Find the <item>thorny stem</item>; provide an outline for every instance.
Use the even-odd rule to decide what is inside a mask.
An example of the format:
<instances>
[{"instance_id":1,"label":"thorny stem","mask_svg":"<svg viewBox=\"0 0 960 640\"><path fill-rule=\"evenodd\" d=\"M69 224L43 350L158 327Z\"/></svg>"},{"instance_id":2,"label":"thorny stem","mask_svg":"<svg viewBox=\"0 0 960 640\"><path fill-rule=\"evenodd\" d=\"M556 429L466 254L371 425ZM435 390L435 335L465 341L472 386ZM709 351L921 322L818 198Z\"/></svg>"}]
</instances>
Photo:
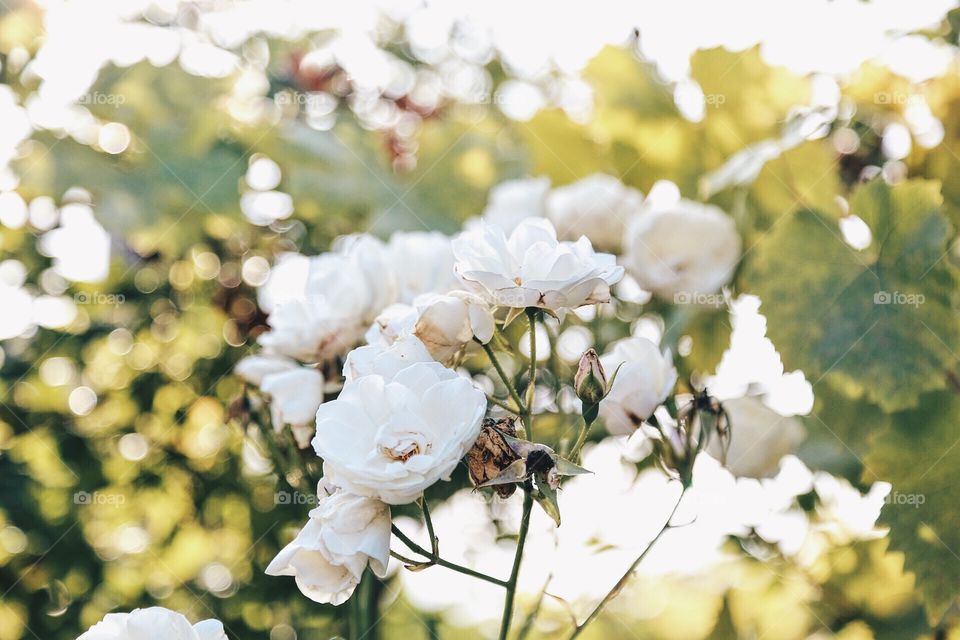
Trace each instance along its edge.
<instances>
[{"instance_id":1,"label":"thorny stem","mask_svg":"<svg viewBox=\"0 0 960 640\"><path fill-rule=\"evenodd\" d=\"M617 596L632 576L635 570L655 545L666 530L670 529L670 524L688 488L684 486L673 508L661 528L656 535L633 562L619 580L582 623L576 626L568 640L573 640L598 616L605 606Z\"/></svg>"},{"instance_id":2,"label":"thorny stem","mask_svg":"<svg viewBox=\"0 0 960 640\"><path fill-rule=\"evenodd\" d=\"M526 408L519 395L503 369L490 344L481 344L488 357L508 391L511 397L516 404L521 413L526 413Z\"/></svg>"},{"instance_id":3,"label":"thorny stem","mask_svg":"<svg viewBox=\"0 0 960 640\"><path fill-rule=\"evenodd\" d=\"M524 495L523 509L515 556L510 578L506 586L507 591L505 599L500 631L498 640L506 640L510 627L514 606L517 582L525 544L529 528L533 499L532 486L524 486Z\"/></svg>"},{"instance_id":4,"label":"thorny stem","mask_svg":"<svg viewBox=\"0 0 960 640\"><path fill-rule=\"evenodd\" d=\"M391 525L391 529L393 534L398 538L410 549L428 559L427 565L434 565L441 566L454 571L504 587L508 587L508 582L499 579L451 562L434 555L429 551L425 549L412 540L395 525ZM408 564L412 565L423 564L415 561L411 561L391 551L391 554Z\"/></svg>"}]
</instances>

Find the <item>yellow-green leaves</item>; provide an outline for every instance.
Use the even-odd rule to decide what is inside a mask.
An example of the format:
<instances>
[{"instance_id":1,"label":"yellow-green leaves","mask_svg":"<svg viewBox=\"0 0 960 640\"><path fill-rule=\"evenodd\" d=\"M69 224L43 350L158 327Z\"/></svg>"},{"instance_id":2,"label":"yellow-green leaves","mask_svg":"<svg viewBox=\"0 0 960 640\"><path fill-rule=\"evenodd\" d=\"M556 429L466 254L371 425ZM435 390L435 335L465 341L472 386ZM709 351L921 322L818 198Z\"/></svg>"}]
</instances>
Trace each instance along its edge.
<instances>
[{"instance_id":1,"label":"yellow-green leaves","mask_svg":"<svg viewBox=\"0 0 960 640\"><path fill-rule=\"evenodd\" d=\"M860 187L850 202L850 210L869 226L873 237L870 246L860 252L846 243L835 218L812 210L799 210L773 228L746 251L743 290L760 296L768 323L768 333L783 357L786 369L802 369L814 384L827 374L861 386L867 397L889 411L912 406L922 392L943 388L947 366L954 361L960 338L954 307L957 275L945 256L951 227L939 210L941 202L936 183L915 180L893 188L879 181Z\"/></svg>"},{"instance_id":2,"label":"yellow-green leaves","mask_svg":"<svg viewBox=\"0 0 960 640\"><path fill-rule=\"evenodd\" d=\"M952 392L939 392L925 395L916 409L894 414L891 425L877 435L870 453L865 460L864 481L872 481L878 477L892 483L892 491L881 514L881 523L890 527L891 547L905 553L905 567L916 574L917 586L925 601L930 619L936 623L956 596L960 566L960 506L957 499L957 469L960 464L960 396Z\"/></svg>"}]
</instances>

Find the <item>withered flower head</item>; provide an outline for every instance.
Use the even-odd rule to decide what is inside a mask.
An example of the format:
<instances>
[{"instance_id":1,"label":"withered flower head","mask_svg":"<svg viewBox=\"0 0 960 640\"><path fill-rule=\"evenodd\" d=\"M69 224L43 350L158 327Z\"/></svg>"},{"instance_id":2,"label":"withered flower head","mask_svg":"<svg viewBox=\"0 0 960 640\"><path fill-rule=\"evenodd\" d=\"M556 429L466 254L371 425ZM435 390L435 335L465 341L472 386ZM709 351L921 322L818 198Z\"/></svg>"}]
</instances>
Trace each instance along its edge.
<instances>
[{"instance_id":1,"label":"withered flower head","mask_svg":"<svg viewBox=\"0 0 960 640\"><path fill-rule=\"evenodd\" d=\"M471 480L476 487L487 486L489 482L497 478L521 457L508 445L506 437L516 437L515 417L510 416L498 419L484 418L480 434L473 446L467 454L466 458ZM503 499L513 494L517 486L515 482L504 484L497 484L494 488Z\"/></svg>"}]
</instances>

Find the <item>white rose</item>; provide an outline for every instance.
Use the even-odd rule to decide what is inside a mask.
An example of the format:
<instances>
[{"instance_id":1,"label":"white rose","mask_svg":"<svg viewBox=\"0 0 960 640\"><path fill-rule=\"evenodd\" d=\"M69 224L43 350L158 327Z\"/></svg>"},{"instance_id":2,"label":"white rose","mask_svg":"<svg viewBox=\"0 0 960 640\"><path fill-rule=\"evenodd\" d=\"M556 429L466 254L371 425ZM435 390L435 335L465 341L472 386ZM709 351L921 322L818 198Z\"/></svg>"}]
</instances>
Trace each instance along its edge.
<instances>
[{"instance_id":1,"label":"white rose","mask_svg":"<svg viewBox=\"0 0 960 640\"><path fill-rule=\"evenodd\" d=\"M332 289L341 294L343 288L355 288L360 285L365 294L365 305L362 312L365 326L388 305L399 301L399 286L393 273L395 266L391 259L391 253L387 245L370 234L362 233L339 237L332 247L349 262L349 270L345 272L334 269L327 271L312 269L308 285L316 292Z\"/></svg>"},{"instance_id":2,"label":"white rose","mask_svg":"<svg viewBox=\"0 0 960 640\"><path fill-rule=\"evenodd\" d=\"M547 195L550 188L550 178L542 177L504 181L491 190L487 205L482 215L483 222L500 226L506 233L512 232L521 222L530 217L542 217L546 214L545 206Z\"/></svg>"},{"instance_id":3,"label":"white rose","mask_svg":"<svg viewBox=\"0 0 960 640\"><path fill-rule=\"evenodd\" d=\"M271 313L277 305L294 300L304 300L311 261L309 257L295 253L286 253L280 255L275 263L271 268L269 276L266 282L257 289L258 304L264 312Z\"/></svg>"},{"instance_id":4,"label":"white rose","mask_svg":"<svg viewBox=\"0 0 960 640\"><path fill-rule=\"evenodd\" d=\"M582 179L569 185L554 189L547 199L547 216L554 223L560 238L573 240L583 236L589 238L595 248L606 251L619 252L627 223L640 210L643 200L641 192L624 185L613 176L598 173Z\"/></svg>"},{"instance_id":5,"label":"white rose","mask_svg":"<svg viewBox=\"0 0 960 640\"><path fill-rule=\"evenodd\" d=\"M288 294L282 302L276 304L268 319L271 329L258 339L263 346L277 353L308 362L317 362L343 355L359 342L372 321L383 309L394 302L397 295L397 285L392 276L386 245L369 235L361 234L337 239L334 251L311 258L303 295Z\"/></svg>"},{"instance_id":6,"label":"white rose","mask_svg":"<svg viewBox=\"0 0 960 640\"><path fill-rule=\"evenodd\" d=\"M647 420L666 399L674 389L677 379L677 374L669 349L663 354L651 340L640 337L630 337L615 342L607 353L601 356L601 363L608 376L612 377L617 371L611 391L600 403L599 415L603 418L607 429L611 434L624 435L633 433L643 421Z\"/></svg>"},{"instance_id":7,"label":"white rose","mask_svg":"<svg viewBox=\"0 0 960 640\"><path fill-rule=\"evenodd\" d=\"M235 366L235 372L246 381L259 386L261 392L268 398L274 429L279 433L285 425L289 425L299 447L308 448L313 433L316 411L324 399L324 377L318 370L304 367L290 359L273 355L256 355L244 358Z\"/></svg>"},{"instance_id":8,"label":"white rose","mask_svg":"<svg viewBox=\"0 0 960 640\"><path fill-rule=\"evenodd\" d=\"M321 481L318 506L310 511L308 522L293 540L269 564L265 573L275 576L293 576L300 591L309 598L319 603L342 604L351 596L368 564L376 575L381 577L385 575L390 553L391 519L389 507L382 502L335 490L329 494Z\"/></svg>"},{"instance_id":9,"label":"white rose","mask_svg":"<svg viewBox=\"0 0 960 640\"><path fill-rule=\"evenodd\" d=\"M367 283L365 274L349 256L339 253L328 253L311 259L306 288L302 298L291 298L276 305L268 319L271 329L258 339L263 346L278 353L307 362L322 361L345 353L359 341L370 322L371 310L376 294Z\"/></svg>"},{"instance_id":10,"label":"white rose","mask_svg":"<svg viewBox=\"0 0 960 640\"><path fill-rule=\"evenodd\" d=\"M333 483L349 492L379 499L390 504L405 504L416 500L426 488L443 479L447 479L478 436L486 407L485 395L466 379L437 362L410 364L389 380L375 374L363 376L346 384L338 399L321 405L317 413L317 432L313 442L316 452L324 461L324 475Z\"/></svg>"},{"instance_id":11,"label":"white rose","mask_svg":"<svg viewBox=\"0 0 960 640\"><path fill-rule=\"evenodd\" d=\"M492 309L480 298L466 292L454 292L448 295L429 296L418 298L417 305L420 310L413 332L424 344L434 359L447 366L453 366L473 342L475 337L485 344L492 339L495 329L495 323Z\"/></svg>"},{"instance_id":12,"label":"white rose","mask_svg":"<svg viewBox=\"0 0 960 640\"><path fill-rule=\"evenodd\" d=\"M806 431L801 421L795 417L784 417L769 408L758 398L747 396L721 402L728 415L731 437L726 459L726 466L734 475L757 478L770 477L776 474L781 458L795 451L805 437ZM712 438L706 451L718 459L722 458L722 446L718 438Z\"/></svg>"},{"instance_id":13,"label":"white rose","mask_svg":"<svg viewBox=\"0 0 960 640\"><path fill-rule=\"evenodd\" d=\"M730 280L740 256L741 242L733 220L717 207L687 200L682 200L671 207L643 212L629 225L624 246L624 263L642 287L670 301L678 294L692 295L713 293Z\"/></svg>"},{"instance_id":14,"label":"white rose","mask_svg":"<svg viewBox=\"0 0 960 640\"><path fill-rule=\"evenodd\" d=\"M144 609L137 609L129 613L110 613L76 640L228 640L222 624L215 620L204 621L194 626L181 614L162 607L153 607Z\"/></svg>"},{"instance_id":15,"label":"white rose","mask_svg":"<svg viewBox=\"0 0 960 640\"><path fill-rule=\"evenodd\" d=\"M538 307L556 310L609 301L611 286L623 277L623 268L616 265L614 255L595 253L587 237L582 237L576 242L558 242L552 223L545 219L526 219L508 237L498 226L486 225L463 233L453 241L457 273L467 284L495 305L517 308Z\"/></svg>"},{"instance_id":16,"label":"white rose","mask_svg":"<svg viewBox=\"0 0 960 640\"><path fill-rule=\"evenodd\" d=\"M382 344L368 345L354 349L346 357L343 369L343 376L347 382L369 375L377 375L389 380L402 370L413 364L423 362L433 362L434 359L423 343L414 335L408 333L397 337L388 347Z\"/></svg>"},{"instance_id":17,"label":"white rose","mask_svg":"<svg viewBox=\"0 0 960 640\"><path fill-rule=\"evenodd\" d=\"M234 373L246 382L259 387L267 376L292 370L299 366L295 360L282 356L271 354L259 354L242 358L235 366Z\"/></svg>"},{"instance_id":18,"label":"white rose","mask_svg":"<svg viewBox=\"0 0 960 640\"><path fill-rule=\"evenodd\" d=\"M412 333L419 314L417 308L409 304L398 303L389 306L377 316L365 335L367 345L388 347L403 335Z\"/></svg>"},{"instance_id":19,"label":"white rose","mask_svg":"<svg viewBox=\"0 0 960 640\"><path fill-rule=\"evenodd\" d=\"M453 269L454 262L450 237L438 232L397 232L391 236L387 248L389 253L390 269L388 273L382 273L381 277L396 277L399 302L411 303L418 296L428 293L445 293L456 288L459 284Z\"/></svg>"}]
</instances>

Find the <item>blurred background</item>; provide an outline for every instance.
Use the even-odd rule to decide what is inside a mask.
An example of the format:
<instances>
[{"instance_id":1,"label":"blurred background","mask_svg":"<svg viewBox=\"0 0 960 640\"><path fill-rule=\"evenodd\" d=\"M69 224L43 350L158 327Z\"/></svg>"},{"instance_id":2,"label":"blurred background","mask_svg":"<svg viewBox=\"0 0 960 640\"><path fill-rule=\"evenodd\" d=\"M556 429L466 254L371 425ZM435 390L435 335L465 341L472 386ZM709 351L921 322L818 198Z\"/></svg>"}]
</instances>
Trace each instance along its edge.
<instances>
[{"instance_id":1,"label":"blurred background","mask_svg":"<svg viewBox=\"0 0 960 640\"><path fill-rule=\"evenodd\" d=\"M866 176L896 184L911 176L941 180L947 219L960 220L957 142L960 125L957 41L960 17L952 2L769 1L557 4L544 2L380 2L109 0L2 0L0 18L0 640L70 640L111 611L160 604L196 619L219 617L232 639L319 640L345 633L340 614L301 597L292 580L266 577L262 571L310 509L275 476L260 444L230 419L230 404L241 392L231 368L253 345L286 278L276 266L289 253L317 254L345 232L433 229L453 233L487 206L489 190L504 180L545 175L556 186L603 171L642 191L712 201L736 217L747 255L783 213L803 205L834 213L847 245L870 244L869 229L836 198ZM863 390L871 381L832 377L816 387L780 360L755 297L739 296L731 307L700 314L669 337L662 334L678 323L653 306L637 330L685 345L686 369L715 373L721 390L764 384L806 437L765 481L738 479L709 466L696 524L669 537L637 581L585 638L944 638L960 563L947 462L927 478L945 508L921 512L901 504L881 527L905 523L901 540L874 526L890 482L919 461L885 454L910 448L893 436L877 451L870 435L897 420ZM657 526L670 495L644 462L626 462L604 441L587 458L606 473L568 491L566 511L605 524L603 534L575 524L557 540L543 521L522 586L528 607L549 579L553 585L532 638L562 635L577 601L599 597L628 557L601 553ZM483 638L499 595L433 570L389 577L380 587L383 638ZM497 508L455 494L434 517L450 553L499 571L509 547L498 546ZM590 339L571 334L556 354L570 368ZM591 516L598 488L611 499Z\"/></svg>"}]
</instances>

